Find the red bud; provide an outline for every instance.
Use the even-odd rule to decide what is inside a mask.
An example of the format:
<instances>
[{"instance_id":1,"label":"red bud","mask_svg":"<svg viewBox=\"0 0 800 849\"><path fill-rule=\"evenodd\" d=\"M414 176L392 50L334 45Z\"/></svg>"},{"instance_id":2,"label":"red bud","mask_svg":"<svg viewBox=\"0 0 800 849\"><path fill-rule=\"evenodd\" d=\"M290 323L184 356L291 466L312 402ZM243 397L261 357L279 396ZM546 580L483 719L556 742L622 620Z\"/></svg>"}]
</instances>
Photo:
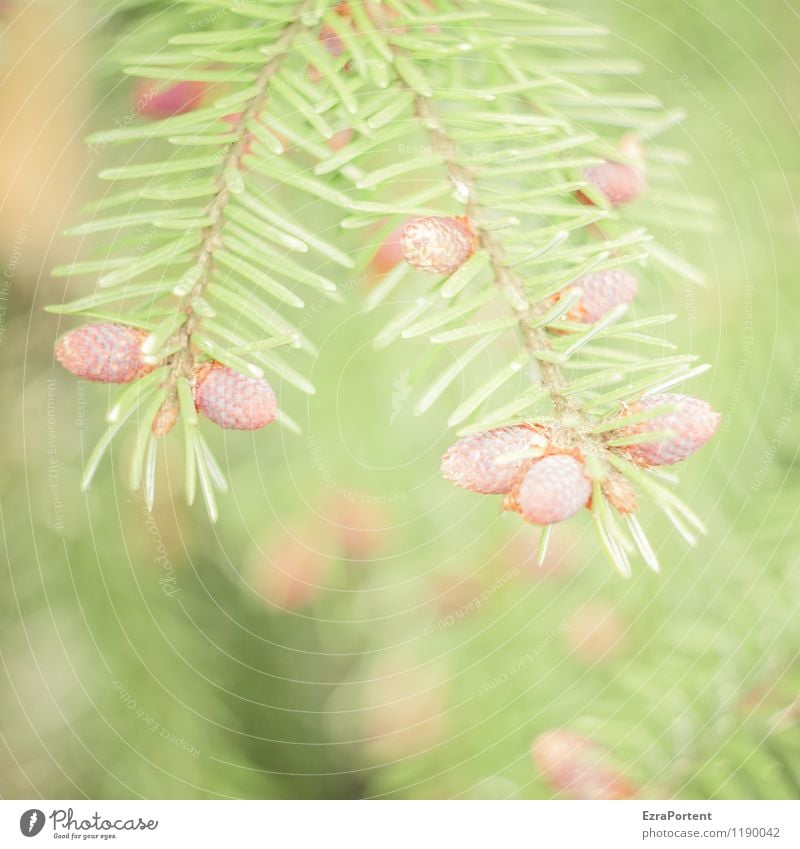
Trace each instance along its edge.
<instances>
[{"instance_id":1,"label":"red bud","mask_svg":"<svg viewBox=\"0 0 800 849\"><path fill-rule=\"evenodd\" d=\"M669 430L674 435L660 440L623 446L632 459L643 465L665 465L680 462L697 450L713 436L722 417L705 401L696 397L679 394L647 395L626 408L626 414L635 414L659 407L674 406L674 412L659 415L615 432L615 437L631 436L654 431Z\"/></svg>"},{"instance_id":2,"label":"red bud","mask_svg":"<svg viewBox=\"0 0 800 849\"><path fill-rule=\"evenodd\" d=\"M414 219L405 225L400 240L405 259L418 270L436 274L453 274L469 257L473 251L473 236L465 220L451 217L432 216Z\"/></svg>"},{"instance_id":3,"label":"red bud","mask_svg":"<svg viewBox=\"0 0 800 849\"><path fill-rule=\"evenodd\" d=\"M589 500L592 488L590 480L585 474L581 462L571 455L553 454L533 463L517 486L507 497L505 507L520 513L527 521L540 526L560 522L576 514Z\"/></svg>"},{"instance_id":4,"label":"red bud","mask_svg":"<svg viewBox=\"0 0 800 849\"><path fill-rule=\"evenodd\" d=\"M216 362L199 366L196 370L195 401L197 409L204 415L222 427L229 429L256 430L272 422L277 414L277 402L273 390L264 379L246 376Z\"/></svg>"},{"instance_id":5,"label":"red bud","mask_svg":"<svg viewBox=\"0 0 800 849\"><path fill-rule=\"evenodd\" d=\"M147 333L139 329L120 324L98 323L79 327L62 336L56 347L56 357L64 367L81 378L104 383L127 383L151 371L153 367L142 363L140 346Z\"/></svg>"}]
</instances>

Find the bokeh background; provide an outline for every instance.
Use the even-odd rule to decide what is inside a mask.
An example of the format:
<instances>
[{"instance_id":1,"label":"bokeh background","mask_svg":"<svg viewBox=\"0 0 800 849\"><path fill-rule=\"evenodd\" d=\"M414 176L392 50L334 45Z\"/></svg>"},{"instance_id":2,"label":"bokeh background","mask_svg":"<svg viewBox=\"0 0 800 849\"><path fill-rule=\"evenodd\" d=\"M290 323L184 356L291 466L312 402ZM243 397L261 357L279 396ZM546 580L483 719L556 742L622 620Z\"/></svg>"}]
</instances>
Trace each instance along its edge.
<instances>
[{"instance_id":1,"label":"bokeh background","mask_svg":"<svg viewBox=\"0 0 800 849\"><path fill-rule=\"evenodd\" d=\"M53 364L52 345L62 325L42 307L65 293L48 270L75 250L60 234L96 189L99 152L86 150L80 139L128 109L129 86L116 75L110 54L126 18L109 20L107 4L7 1L0 6L0 393L0 480L3 566L0 572L0 794L5 797L190 798L549 798L559 795L529 757L533 740L554 727L583 735L605 748L604 765L653 798L796 798L800 792L800 563L798 440L800 435L799 152L800 75L796 55L800 18L790 2L571 0L570 7L612 30L615 55L645 64L636 84L690 115L672 139L692 156L677 190L712 201L696 231L680 232L673 245L708 273L710 285L652 291L648 305L681 316L669 329L674 342L716 366L693 387L726 416L718 438L682 468L683 492L711 529L691 550L658 516L647 517L664 569L621 580L598 551L590 522L579 518L559 531L544 567L535 566L536 533L485 500L453 489L438 477L438 458L451 440L439 409L416 419L407 400L414 377L402 345L374 353L371 344L388 311L361 312L369 281L357 275L346 284L347 303L312 310L306 327L322 350L310 376L320 391L292 408L305 433L213 434L233 483L216 526L181 500L179 446L166 468L152 516L121 479L122 443L86 495L79 492L82 460L101 428L108 388L77 382Z\"/></svg>"}]
</instances>

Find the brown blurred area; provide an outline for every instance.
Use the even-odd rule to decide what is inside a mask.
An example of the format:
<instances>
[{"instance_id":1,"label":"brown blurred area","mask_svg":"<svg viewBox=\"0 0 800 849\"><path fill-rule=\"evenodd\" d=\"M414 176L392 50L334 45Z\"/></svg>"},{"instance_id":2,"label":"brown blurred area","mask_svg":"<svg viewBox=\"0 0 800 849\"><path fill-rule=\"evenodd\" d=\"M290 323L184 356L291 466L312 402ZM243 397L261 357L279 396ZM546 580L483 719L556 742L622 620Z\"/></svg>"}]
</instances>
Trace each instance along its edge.
<instances>
[{"instance_id":1,"label":"brown blurred area","mask_svg":"<svg viewBox=\"0 0 800 849\"><path fill-rule=\"evenodd\" d=\"M65 254L66 246L62 231L73 218L79 199L78 189L90 157L83 142L85 118L89 111L89 97L87 39L88 18L83 4L59 0L47 3L13 0L0 5L0 198L0 257L15 259L15 276L20 285L27 287Z\"/></svg>"}]
</instances>

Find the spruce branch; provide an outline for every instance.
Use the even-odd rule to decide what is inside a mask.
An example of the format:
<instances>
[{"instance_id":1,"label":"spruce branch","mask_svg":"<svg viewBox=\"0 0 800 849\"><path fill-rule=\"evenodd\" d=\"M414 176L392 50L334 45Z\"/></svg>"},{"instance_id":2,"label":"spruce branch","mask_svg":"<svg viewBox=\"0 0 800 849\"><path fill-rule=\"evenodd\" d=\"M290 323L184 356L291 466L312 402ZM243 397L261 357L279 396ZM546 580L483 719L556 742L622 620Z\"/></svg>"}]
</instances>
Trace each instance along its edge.
<instances>
[{"instance_id":1,"label":"spruce branch","mask_svg":"<svg viewBox=\"0 0 800 849\"><path fill-rule=\"evenodd\" d=\"M193 342L194 336L201 326L204 316L198 312L197 305L211 281L216 253L224 248L222 237L227 206L234 190L238 193L242 190L237 184L248 139L250 122L258 116L268 100L270 83L282 64L298 33L305 29L304 16L314 5L313 0L302 0L288 18L290 22L272 48L272 58L266 63L253 84L251 96L246 101L216 179L217 191L205 213L210 222L203 232L192 274L196 278L181 309L185 317L182 324L166 342L167 350L177 349L166 361L167 374L163 384L165 399L157 415L156 436L165 435L178 417L178 388L180 380L192 381L197 357ZM260 378L264 372L251 366L250 371Z\"/></svg>"},{"instance_id":2,"label":"spruce branch","mask_svg":"<svg viewBox=\"0 0 800 849\"><path fill-rule=\"evenodd\" d=\"M199 405L197 380L210 360L232 369L229 386L244 387L236 373L260 378L265 367L305 393L314 391L306 379L271 349L292 344L313 353L313 345L266 301L301 309L305 302L282 277L332 296L336 284L290 258L312 248L343 268L355 264L341 249L298 223L258 187L273 182L335 208L343 229L404 227L404 238L419 239L416 258L395 267L366 298L370 310L400 291L419 295L376 336L375 347L427 335L436 349L468 342L467 350L433 379L414 408L426 412L460 376L470 381L483 353L507 343L509 332L521 335L523 349L472 389L449 417L482 453L496 430L525 435L527 443L483 459L513 472L504 504L535 523L555 521L553 511L528 510L523 502L545 497L557 474L567 475L575 487L563 510L590 506L601 540L619 571L630 575L628 553L637 547L646 563L655 569L653 549L635 517L636 490L647 492L685 537L700 529L693 512L664 485L654 466L681 460L710 436L717 419L702 401L662 393L706 370L691 357L642 354L639 348L672 348L666 339L641 331L668 323L669 316L621 321L638 285L629 268L654 263L679 278L701 281L703 275L626 216L623 205L640 198L644 189L642 149L677 120L651 97L602 90L596 78L629 72L629 65L565 62L564 50L574 42L593 46L603 33L559 13L508 0L413 0L335 4L307 1L287 15L272 4L257 8L233 2L228 11L250 22L247 26L187 33L172 38L173 52L133 57L129 74L174 80L177 67L188 81L234 82L240 89L185 114L94 135L94 142L165 141L181 150L174 159L118 167L104 171L106 179L148 181L137 191L124 191L96 205L93 211L124 210L73 228L78 235L150 226L143 255L76 262L60 274L99 273L99 291L57 310L106 319L130 298L143 306L122 312L129 348L144 330L143 366L159 374L122 405L130 415L143 405L158 437L183 416L188 496L213 478L190 402L222 426L249 426L240 408L228 417L214 396ZM131 479L150 494L154 451L147 436L137 442ZM385 150L424 129L426 150L386 164ZM259 424L274 418L272 389L258 394ZM469 475L455 467L468 461L457 445L448 463L461 486ZM658 203L681 211L687 206L679 194L662 191ZM433 291L417 279L415 268L442 277ZM633 131L618 146L605 139L610 127ZM288 144L313 161L310 169L284 153ZM136 200L158 200L159 210L124 209ZM658 161L680 161L680 152L653 149ZM106 445L122 424L119 414L101 444ZM464 64L468 53L487 58L487 64ZM517 378L527 374L536 379L520 391ZM170 293L181 298L177 309L163 302ZM366 262L373 249L368 242L357 258ZM331 144L344 121L346 140ZM159 279L143 282L141 276L161 269ZM405 188L435 172L422 188ZM439 241L429 253L425 240Z\"/></svg>"},{"instance_id":3,"label":"spruce branch","mask_svg":"<svg viewBox=\"0 0 800 849\"><path fill-rule=\"evenodd\" d=\"M544 303L535 304L530 301L522 278L507 264L504 247L481 223L488 220L483 208L471 173L467 167L457 161L452 152L456 147L443 129L438 116L427 99L417 94L416 99L416 112L426 127L453 183L463 191L466 198L464 206L468 219L475 223L480 247L488 254L495 285L506 294L517 315L527 350L533 358L537 360L542 382L546 389L558 417L562 418L570 412L579 413L575 401L563 393L567 382L557 365L546 358L536 355L553 351L546 330L529 320L541 315L547 307Z\"/></svg>"},{"instance_id":4,"label":"spruce branch","mask_svg":"<svg viewBox=\"0 0 800 849\"><path fill-rule=\"evenodd\" d=\"M144 150L173 150L173 155L145 163L131 162L100 172L102 178L137 187L120 189L87 208L91 220L70 229L76 236L110 235L102 256L55 269L56 276L99 275L96 292L49 309L53 312L100 320L64 335L56 351L63 365L83 377L104 382L132 382L108 414L109 426L88 459L82 485L88 488L107 448L126 422L135 421L139 430L131 460L130 480L134 488L143 487L147 506L153 506L157 441L183 419L185 493L190 504L199 484L211 519L217 519L214 491L227 486L200 428L199 412L224 427L255 429L276 419L294 431L299 428L277 403L263 376L267 370L304 393L314 393L312 384L274 349L284 347L315 351L300 329L277 312L273 303L301 310L306 304L296 290L305 286L327 298L336 298L336 283L290 257L313 251L348 269L354 264L346 253L294 219L270 192L268 203L261 196L271 182L349 209L349 198L326 185L303 178L295 165L276 168L271 162L284 154L284 139L320 160L330 151L312 140L316 133L331 138L330 126L310 104L321 95L302 81L302 53L316 52L301 40L316 45L323 9L312 0L302 0L291 11L230 5L225 11L226 30L214 27L218 15L200 17L211 29L191 25L170 39L174 49L129 58L128 75L149 79L135 103L138 119L92 135L88 141L98 150L110 144L141 143ZM210 83L233 87L231 94L210 90L205 104L196 102L197 90ZM175 16L195 13L203 4L180 3ZM357 173L344 166L341 173L353 179ZM284 70L289 58L295 66L289 75ZM154 81L166 82L163 94ZM243 26L230 26L240 16ZM263 121L269 103L269 124Z\"/></svg>"},{"instance_id":5,"label":"spruce branch","mask_svg":"<svg viewBox=\"0 0 800 849\"><path fill-rule=\"evenodd\" d=\"M636 281L617 270L650 257L675 272L682 266L642 228L623 229L625 214L614 208L642 192L636 149L620 154L585 126L586 106L614 111L658 109L655 98L625 95L601 95L521 60L519 49L541 41L595 38L599 30L574 25L532 26L524 14L544 14L521 4L489 0L474 14L464 2L442 2L454 31L425 25L424 4L410 2L370 5L370 15L354 6L354 21L392 66L395 87L409 99L409 111L429 136L432 153L368 173L358 184L361 189L387 188L398 178L441 166L461 209L459 217L443 207L430 214L441 217L407 231L415 246L411 265L445 274L439 294L449 302L442 312L438 298L424 294L377 337L380 347L399 337L411 338L428 333L434 345L477 339L458 361L439 375L416 406L423 413L472 362L511 327L520 330L525 350L471 393L448 420L459 425L533 361L538 368L534 387L485 415L466 431L474 434L445 456L444 475L465 488L495 493L499 471L482 484L469 468L514 467L519 470L504 503L525 515L519 499L528 478L550 468L575 469L563 460L539 464L544 453L579 457L592 483L578 499L588 498L602 545L621 574L630 575L629 553L637 547L647 566L658 569L653 550L635 516L637 488L650 493L681 534L693 539L683 522L698 525L690 508L629 461L632 456L656 463L676 435L662 420L677 426L686 409L659 415L645 401L620 416L619 403L632 404L701 373L707 366L688 367L694 358L642 357L617 346L621 342L661 345L662 340L637 332L644 324L619 321L628 309L624 301L602 308L588 322L571 320L570 309L586 300L579 286L590 274L616 273L607 284L629 289ZM430 57L448 55L455 52L486 51L510 78L508 83L455 92ZM487 267L492 285L514 312L515 319L472 320L494 299L474 294ZM546 429L548 445L509 451L492 446L514 427ZM451 269L461 216L475 239L475 255ZM681 437L691 451L705 440L716 425L715 415L701 408L697 428ZM404 271L392 272L370 298L370 307L386 298L403 281ZM632 122L639 138L653 138L673 122L673 114L647 124ZM610 205L590 179L574 180L576 172L618 181ZM518 191L522 179L552 174L562 182L550 188ZM465 142L485 144L489 149L463 153L460 147ZM544 399L551 401L553 417L534 413ZM589 370L583 378L570 378L564 367ZM573 197L577 191L594 209L579 208ZM528 213L526 217L497 218L500 211ZM620 420L618 429L602 425L610 416ZM429 262L427 251L441 251L441 260ZM597 362L597 344L611 363ZM646 375L626 382L626 376L638 370ZM580 128L573 127L572 111L580 115ZM541 549L546 549L550 528L543 533ZM531 219L555 222L529 227ZM516 108L509 108L509 95L517 97ZM456 241L447 246L447 227ZM448 101L458 102L458 112L448 107ZM669 457L685 457L684 448ZM596 391L611 382L615 389ZM425 39L415 31L425 26ZM473 28L477 19L486 30Z\"/></svg>"}]
</instances>

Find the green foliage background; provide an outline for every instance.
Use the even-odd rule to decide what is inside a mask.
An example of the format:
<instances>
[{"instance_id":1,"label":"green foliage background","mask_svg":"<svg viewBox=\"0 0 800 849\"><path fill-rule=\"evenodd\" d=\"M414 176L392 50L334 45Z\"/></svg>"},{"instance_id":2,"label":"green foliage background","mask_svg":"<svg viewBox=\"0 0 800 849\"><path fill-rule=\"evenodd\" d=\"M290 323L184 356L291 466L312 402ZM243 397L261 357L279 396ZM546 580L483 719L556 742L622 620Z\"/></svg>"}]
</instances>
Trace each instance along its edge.
<instances>
[{"instance_id":1,"label":"green foliage background","mask_svg":"<svg viewBox=\"0 0 800 849\"><path fill-rule=\"evenodd\" d=\"M542 780L529 755L532 739L549 728L572 728L609 747L611 760L648 796L695 798L796 798L800 791L798 481L800 362L798 327L798 68L791 47L800 33L797 14L788 3L642 2L573 2L569 5L614 32L617 55L644 62L641 88L689 111L679 143L693 155L682 191L715 199L721 212L712 233L680 234L685 255L709 273L711 287L648 293L653 308L680 314L670 333L679 346L716 365L695 389L726 415L721 434L682 471L684 494L711 529L690 551L661 518L649 517L664 565L661 576L641 570L625 583L596 551L590 522L575 522L557 535L558 562L541 571L533 563L536 535L489 502L454 490L438 478L438 458L451 439L439 414L415 418L403 398L411 376L403 345L374 353L371 343L389 312L360 313L364 281L352 279L345 303L312 310L307 329L322 349L310 376L320 391L292 411L306 429L302 438L280 431L218 436L232 484L216 526L169 494L166 478L152 519L119 480L119 463L106 462L90 492L78 495L82 458L101 425L108 393L53 368L51 350L58 323L40 311L58 289L45 273L12 273L2 341L2 523L0 789L4 797L552 797L556 791ZM281 564L315 551L310 604L284 611L264 597L263 573L288 533L299 553L279 555ZM357 536L369 553L346 556L341 525L366 525ZM105 109L118 112L127 94L119 89ZM101 63L107 32L89 46ZM180 455L167 472L179 476Z\"/></svg>"}]
</instances>

